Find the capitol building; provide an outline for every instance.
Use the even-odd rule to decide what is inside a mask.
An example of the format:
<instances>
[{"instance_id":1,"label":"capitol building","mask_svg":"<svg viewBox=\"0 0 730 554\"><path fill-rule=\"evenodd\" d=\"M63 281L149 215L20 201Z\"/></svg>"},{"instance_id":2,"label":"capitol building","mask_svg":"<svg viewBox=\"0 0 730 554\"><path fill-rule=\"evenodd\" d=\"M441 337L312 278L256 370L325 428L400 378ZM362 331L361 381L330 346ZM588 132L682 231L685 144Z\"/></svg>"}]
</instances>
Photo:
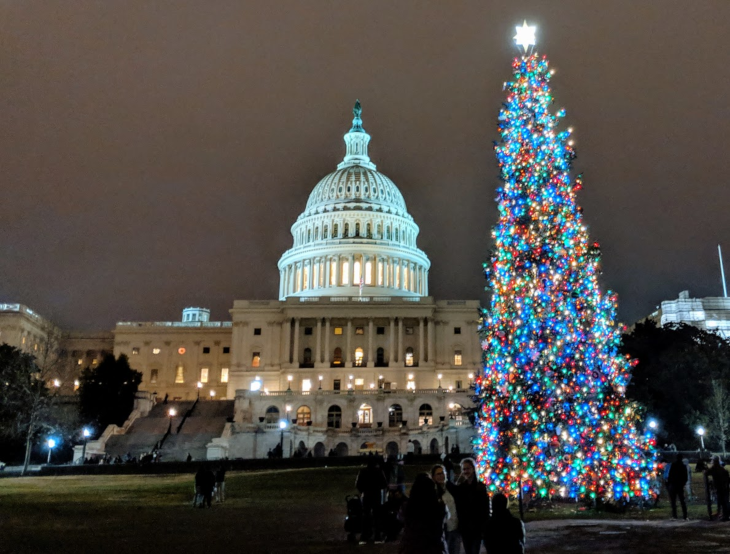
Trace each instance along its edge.
<instances>
[{"instance_id":1,"label":"capitol building","mask_svg":"<svg viewBox=\"0 0 730 554\"><path fill-rule=\"evenodd\" d=\"M160 448L164 459L181 459L190 452L195 458L262 458L279 446L285 455L353 455L374 451L397 455L409 449L430 453L469 449L473 430L463 410L473 406L470 387L481 366L481 349L477 332L478 300L437 300L429 295L429 258L417 245L419 231L396 184L378 170L368 155L369 134L364 130L358 101L351 129L344 135L345 155L334 171L315 184L303 211L291 227L293 244L279 259L279 283L276 300L234 300L229 321L211 321L207 308L187 307L178 322L120 322L110 334L99 334L96 348L65 348L70 368L95 364L104 350L129 357L130 365L143 375L134 412L122 429L112 426L88 446L88 453L148 452ZM1 338L9 336L8 309L0 313ZM16 342L23 340L22 326L17 326Z\"/></svg>"}]
</instances>

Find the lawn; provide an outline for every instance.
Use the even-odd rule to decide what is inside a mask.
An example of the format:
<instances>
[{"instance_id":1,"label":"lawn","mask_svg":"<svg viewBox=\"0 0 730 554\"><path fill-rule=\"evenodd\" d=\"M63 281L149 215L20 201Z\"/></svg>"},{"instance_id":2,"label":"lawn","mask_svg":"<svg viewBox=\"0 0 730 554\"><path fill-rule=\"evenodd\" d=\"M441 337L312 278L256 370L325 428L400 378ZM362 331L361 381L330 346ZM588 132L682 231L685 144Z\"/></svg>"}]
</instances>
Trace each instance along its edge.
<instances>
[{"instance_id":1,"label":"lawn","mask_svg":"<svg viewBox=\"0 0 730 554\"><path fill-rule=\"evenodd\" d=\"M395 554L397 545L358 547L345 544L342 526L345 513L344 496L353 492L357 467L229 473L227 480L228 501L209 510L191 508L193 475L134 475L10 478L0 480L0 554L48 552L59 554L86 552L174 553L228 552L273 553L302 552L329 553L359 551ZM730 525L703 521L673 522L668 520L669 511L664 499L658 509L621 515L592 512L571 504L559 504L526 514L529 552L589 551L595 552L721 552L730 537ZM702 501L691 506L691 518L706 518L706 510ZM416 472L427 468L408 467L407 478L410 482Z\"/></svg>"}]
</instances>

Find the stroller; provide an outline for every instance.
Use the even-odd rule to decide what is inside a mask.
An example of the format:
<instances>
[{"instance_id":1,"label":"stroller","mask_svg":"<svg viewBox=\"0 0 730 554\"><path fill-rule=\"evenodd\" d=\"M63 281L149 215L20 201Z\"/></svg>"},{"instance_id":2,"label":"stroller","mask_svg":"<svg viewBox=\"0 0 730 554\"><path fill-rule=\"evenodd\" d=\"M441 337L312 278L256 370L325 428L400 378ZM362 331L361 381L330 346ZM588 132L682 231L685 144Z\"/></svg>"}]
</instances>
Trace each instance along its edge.
<instances>
[{"instance_id":1,"label":"stroller","mask_svg":"<svg viewBox=\"0 0 730 554\"><path fill-rule=\"evenodd\" d=\"M344 523L344 528L347 534L347 540L352 543L356 543L357 539L356 535L362 531L363 509L361 500L358 495L347 495L345 498L346 502L347 512Z\"/></svg>"}]
</instances>

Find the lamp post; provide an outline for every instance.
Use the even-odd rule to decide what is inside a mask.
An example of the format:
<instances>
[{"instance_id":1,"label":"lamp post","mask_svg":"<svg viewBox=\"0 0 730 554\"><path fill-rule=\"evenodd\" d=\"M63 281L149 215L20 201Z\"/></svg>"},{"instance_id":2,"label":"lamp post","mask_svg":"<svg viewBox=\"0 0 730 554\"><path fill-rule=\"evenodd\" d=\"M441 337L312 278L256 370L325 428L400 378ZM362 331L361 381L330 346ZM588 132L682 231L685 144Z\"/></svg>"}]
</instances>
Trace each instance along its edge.
<instances>
[{"instance_id":1,"label":"lamp post","mask_svg":"<svg viewBox=\"0 0 730 554\"><path fill-rule=\"evenodd\" d=\"M287 425L287 421L282 419L279 423L280 431L281 429L280 440L280 448L281 456L283 459L283 446L284 430L286 429Z\"/></svg>"},{"instance_id":2,"label":"lamp post","mask_svg":"<svg viewBox=\"0 0 730 554\"><path fill-rule=\"evenodd\" d=\"M169 421L168 434L172 433L171 432L172 424L172 420L175 415L176 415L176 411L175 408L170 408L168 411Z\"/></svg>"},{"instance_id":3,"label":"lamp post","mask_svg":"<svg viewBox=\"0 0 730 554\"><path fill-rule=\"evenodd\" d=\"M318 378L319 382L319 386L318 390L322 390L322 386L323 376L321 375L320 374Z\"/></svg>"},{"instance_id":4,"label":"lamp post","mask_svg":"<svg viewBox=\"0 0 730 554\"><path fill-rule=\"evenodd\" d=\"M703 452L705 448L704 443L704 439L703 439L705 432L704 428L701 426L697 428L696 433L699 435L701 443L701 449Z\"/></svg>"},{"instance_id":5,"label":"lamp post","mask_svg":"<svg viewBox=\"0 0 730 554\"><path fill-rule=\"evenodd\" d=\"M54 438L49 438L47 441L48 453L47 464L50 464L51 462L52 449L56 446L56 442Z\"/></svg>"},{"instance_id":6,"label":"lamp post","mask_svg":"<svg viewBox=\"0 0 730 554\"><path fill-rule=\"evenodd\" d=\"M287 391L290 392L292 391L291 387L292 379L293 381L293 377L292 375L288 375L287 377L288 385Z\"/></svg>"},{"instance_id":7,"label":"lamp post","mask_svg":"<svg viewBox=\"0 0 730 554\"><path fill-rule=\"evenodd\" d=\"M440 389L442 388L441 384L441 380L443 376L440 372L437 376L438 380L438 389Z\"/></svg>"},{"instance_id":8,"label":"lamp post","mask_svg":"<svg viewBox=\"0 0 730 554\"><path fill-rule=\"evenodd\" d=\"M91 434L91 431L87 428L83 428L82 432L83 442L82 455L81 460L82 460L81 464L85 463L85 456L87 445L88 440Z\"/></svg>"},{"instance_id":9,"label":"lamp post","mask_svg":"<svg viewBox=\"0 0 730 554\"><path fill-rule=\"evenodd\" d=\"M203 386L203 383L199 381L198 383L197 381L197 398L199 401L200 397L200 392Z\"/></svg>"},{"instance_id":10,"label":"lamp post","mask_svg":"<svg viewBox=\"0 0 730 554\"><path fill-rule=\"evenodd\" d=\"M469 373L468 375L469 383L470 388L473 384L474 373L473 375L473 373Z\"/></svg>"}]
</instances>

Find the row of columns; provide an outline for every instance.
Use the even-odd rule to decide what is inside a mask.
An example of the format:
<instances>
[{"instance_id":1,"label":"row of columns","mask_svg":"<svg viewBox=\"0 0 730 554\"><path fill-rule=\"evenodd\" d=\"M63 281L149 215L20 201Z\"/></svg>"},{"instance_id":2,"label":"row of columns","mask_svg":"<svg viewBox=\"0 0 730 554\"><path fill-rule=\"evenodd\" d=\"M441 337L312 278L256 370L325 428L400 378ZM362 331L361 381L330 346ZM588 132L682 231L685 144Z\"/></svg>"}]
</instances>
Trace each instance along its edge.
<instances>
[{"instance_id":1,"label":"row of columns","mask_svg":"<svg viewBox=\"0 0 730 554\"><path fill-rule=\"evenodd\" d=\"M435 360L434 351L434 322L433 318L418 317L418 330L419 346L418 351L419 361L427 362ZM315 354L315 363L331 364L330 353L331 318L326 316L324 328L324 357L322 361L322 318L317 318L316 325ZM294 317L294 330L293 345L291 345L291 322L283 324L285 362L300 364L299 353L300 318ZM389 322L389 335L390 339L389 358L389 364L405 361L405 354L403 346L403 339L404 333L403 318L398 318L397 331L397 348L393 348L396 330L395 317L390 317ZM374 323L373 318L368 318L367 365L374 364ZM348 366L352 363L352 319L348 319L346 327L346 343L344 363ZM427 349L424 349L424 329L426 329ZM424 325L428 320L428 326Z\"/></svg>"},{"instance_id":2,"label":"row of columns","mask_svg":"<svg viewBox=\"0 0 730 554\"><path fill-rule=\"evenodd\" d=\"M358 286L362 275L363 283L370 286L379 286L409 291L426 297L428 293L426 268L408 260L392 257L350 254L321 257L316 257L291 264L280 270L280 298L306 290L350 285ZM360 261L360 274L355 274L355 261ZM347 276L342 275L347 262Z\"/></svg>"}]
</instances>

